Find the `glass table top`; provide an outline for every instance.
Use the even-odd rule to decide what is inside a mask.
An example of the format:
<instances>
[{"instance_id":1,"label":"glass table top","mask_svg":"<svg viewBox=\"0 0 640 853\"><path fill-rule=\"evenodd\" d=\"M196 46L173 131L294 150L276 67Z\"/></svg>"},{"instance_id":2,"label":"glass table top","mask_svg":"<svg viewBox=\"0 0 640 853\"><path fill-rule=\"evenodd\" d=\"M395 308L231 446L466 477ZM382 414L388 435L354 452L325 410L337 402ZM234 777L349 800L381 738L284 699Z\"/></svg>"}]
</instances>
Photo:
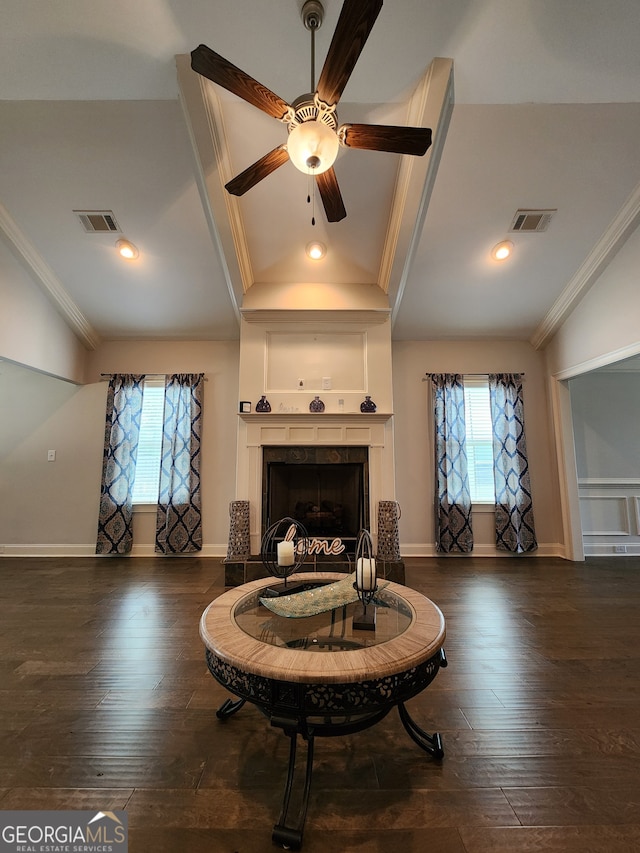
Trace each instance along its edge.
<instances>
[{"instance_id":1,"label":"glass table top","mask_svg":"<svg viewBox=\"0 0 640 853\"><path fill-rule=\"evenodd\" d=\"M233 612L234 621L242 631L257 640L274 646L312 652L346 651L379 645L401 635L412 624L413 610L401 596L384 588L376 594L376 604L370 604L366 610L376 609L375 630L353 629L353 614L362 610L362 602L349 603L316 615L299 618L287 618L274 614L258 600L264 595L264 588L247 594L236 603Z\"/></svg>"}]
</instances>

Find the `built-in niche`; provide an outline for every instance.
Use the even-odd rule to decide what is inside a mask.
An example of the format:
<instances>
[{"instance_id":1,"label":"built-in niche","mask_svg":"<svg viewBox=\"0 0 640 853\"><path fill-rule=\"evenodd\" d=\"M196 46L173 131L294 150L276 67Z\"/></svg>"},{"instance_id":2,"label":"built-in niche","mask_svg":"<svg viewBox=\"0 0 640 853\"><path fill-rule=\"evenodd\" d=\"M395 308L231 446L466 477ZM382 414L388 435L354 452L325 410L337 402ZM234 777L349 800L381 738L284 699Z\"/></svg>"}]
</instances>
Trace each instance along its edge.
<instances>
[{"instance_id":1,"label":"built-in niche","mask_svg":"<svg viewBox=\"0 0 640 853\"><path fill-rule=\"evenodd\" d=\"M367 447L263 447L263 533L272 524L284 517L291 517L301 522L312 537L343 540L348 549L352 551L360 528L369 528L369 464Z\"/></svg>"}]
</instances>

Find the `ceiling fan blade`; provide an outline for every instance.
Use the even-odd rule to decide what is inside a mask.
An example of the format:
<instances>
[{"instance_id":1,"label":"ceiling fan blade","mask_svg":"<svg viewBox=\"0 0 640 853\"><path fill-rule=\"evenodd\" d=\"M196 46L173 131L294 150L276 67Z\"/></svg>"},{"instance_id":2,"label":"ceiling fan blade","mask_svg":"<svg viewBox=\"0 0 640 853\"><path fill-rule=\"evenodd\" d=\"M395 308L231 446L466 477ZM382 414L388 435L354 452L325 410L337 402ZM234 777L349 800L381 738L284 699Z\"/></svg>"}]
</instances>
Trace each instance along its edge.
<instances>
[{"instance_id":1,"label":"ceiling fan blade","mask_svg":"<svg viewBox=\"0 0 640 853\"><path fill-rule=\"evenodd\" d=\"M382 0L345 0L336 27L317 86L318 97L324 102L330 105L336 104L340 98L381 9L383 4Z\"/></svg>"},{"instance_id":2,"label":"ceiling fan blade","mask_svg":"<svg viewBox=\"0 0 640 853\"><path fill-rule=\"evenodd\" d=\"M225 187L229 193L237 196L241 196L254 186L261 181L278 168L289 160L288 152L284 146L280 146L265 155L226 184Z\"/></svg>"},{"instance_id":3,"label":"ceiling fan blade","mask_svg":"<svg viewBox=\"0 0 640 853\"><path fill-rule=\"evenodd\" d=\"M430 146L432 141L432 132L429 128L360 124L345 124L340 127L338 132L342 143L347 147L422 156Z\"/></svg>"},{"instance_id":4,"label":"ceiling fan blade","mask_svg":"<svg viewBox=\"0 0 640 853\"><path fill-rule=\"evenodd\" d=\"M194 71L214 82L266 113L277 119L282 119L289 109L289 104L274 93L227 60L205 45L201 44L191 52L191 66Z\"/></svg>"},{"instance_id":5,"label":"ceiling fan blade","mask_svg":"<svg viewBox=\"0 0 640 853\"><path fill-rule=\"evenodd\" d=\"M334 169L332 168L320 174L316 175L316 180L327 218L328 222L337 222L345 218L347 214L344 205Z\"/></svg>"}]
</instances>

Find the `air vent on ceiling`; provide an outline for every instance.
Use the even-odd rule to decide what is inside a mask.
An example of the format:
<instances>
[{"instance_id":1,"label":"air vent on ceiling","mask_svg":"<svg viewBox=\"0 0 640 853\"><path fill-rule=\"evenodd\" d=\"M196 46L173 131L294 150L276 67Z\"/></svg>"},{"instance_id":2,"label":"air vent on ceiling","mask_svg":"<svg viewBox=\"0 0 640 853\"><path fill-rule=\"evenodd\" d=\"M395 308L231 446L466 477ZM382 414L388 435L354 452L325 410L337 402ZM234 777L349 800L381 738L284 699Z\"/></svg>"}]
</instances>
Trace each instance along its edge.
<instances>
[{"instance_id":1,"label":"air vent on ceiling","mask_svg":"<svg viewBox=\"0 0 640 853\"><path fill-rule=\"evenodd\" d=\"M88 233L120 233L120 228L112 211L108 210L74 210L73 212L77 215L84 229Z\"/></svg>"},{"instance_id":2,"label":"air vent on ceiling","mask_svg":"<svg viewBox=\"0 0 640 853\"><path fill-rule=\"evenodd\" d=\"M548 226L553 214L557 212L555 209L543 210L534 210L518 209L515 215L509 230L513 232L541 232L547 230Z\"/></svg>"}]
</instances>

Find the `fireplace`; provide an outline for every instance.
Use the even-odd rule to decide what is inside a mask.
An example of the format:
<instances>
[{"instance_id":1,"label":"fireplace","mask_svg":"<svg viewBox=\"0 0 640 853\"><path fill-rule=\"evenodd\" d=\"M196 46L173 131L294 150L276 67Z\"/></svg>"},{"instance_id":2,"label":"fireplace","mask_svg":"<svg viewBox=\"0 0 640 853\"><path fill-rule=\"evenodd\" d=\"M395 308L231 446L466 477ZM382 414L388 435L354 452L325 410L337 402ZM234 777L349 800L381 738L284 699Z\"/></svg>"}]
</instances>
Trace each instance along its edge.
<instances>
[{"instance_id":1,"label":"fireplace","mask_svg":"<svg viewBox=\"0 0 640 853\"><path fill-rule=\"evenodd\" d=\"M300 521L313 538L341 539L349 551L353 551L359 530L369 526L369 448L354 446L284 446L274 447L264 446L263 451L262 504L262 532L281 518L288 516Z\"/></svg>"},{"instance_id":2,"label":"fireplace","mask_svg":"<svg viewBox=\"0 0 640 853\"><path fill-rule=\"evenodd\" d=\"M350 571L357 534L361 527L370 530L376 546L378 534L378 510L380 501L395 499L393 452L393 419L389 413L327 412L316 414L307 412L275 410L269 413L241 413L239 418L237 484L236 500L243 500L249 503L250 557L225 564L225 585L232 586L265 577L266 570L259 558L262 537L270 524L286 516L295 517L298 503L298 512L304 511L303 522L313 536L330 544L334 538L345 539L347 562L332 564L332 571ZM389 580L404 583L404 564L388 562L383 571ZM325 553L318 553L310 563L311 568L334 561ZM314 479L320 481L320 492L302 493ZM278 486L290 493L283 504L277 496ZM344 477L338 494L334 476ZM271 486L276 483L275 503L271 493Z\"/></svg>"}]
</instances>

